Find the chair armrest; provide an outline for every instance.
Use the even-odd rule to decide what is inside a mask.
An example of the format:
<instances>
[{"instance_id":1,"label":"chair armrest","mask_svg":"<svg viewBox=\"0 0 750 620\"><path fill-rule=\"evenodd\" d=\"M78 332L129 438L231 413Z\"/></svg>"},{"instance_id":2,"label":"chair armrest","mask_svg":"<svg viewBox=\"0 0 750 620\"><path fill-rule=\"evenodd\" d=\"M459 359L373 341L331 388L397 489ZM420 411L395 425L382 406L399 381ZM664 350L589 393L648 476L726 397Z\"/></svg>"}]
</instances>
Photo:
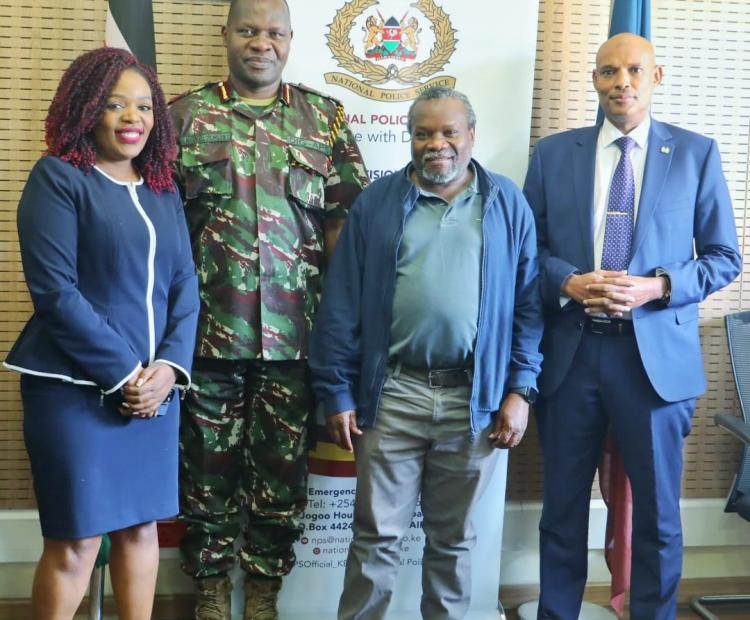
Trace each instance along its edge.
<instances>
[{"instance_id":1,"label":"chair armrest","mask_svg":"<svg viewBox=\"0 0 750 620\"><path fill-rule=\"evenodd\" d=\"M714 419L715 425L724 429L746 444L750 445L750 424L735 416L724 414L717 414Z\"/></svg>"}]
</instances>

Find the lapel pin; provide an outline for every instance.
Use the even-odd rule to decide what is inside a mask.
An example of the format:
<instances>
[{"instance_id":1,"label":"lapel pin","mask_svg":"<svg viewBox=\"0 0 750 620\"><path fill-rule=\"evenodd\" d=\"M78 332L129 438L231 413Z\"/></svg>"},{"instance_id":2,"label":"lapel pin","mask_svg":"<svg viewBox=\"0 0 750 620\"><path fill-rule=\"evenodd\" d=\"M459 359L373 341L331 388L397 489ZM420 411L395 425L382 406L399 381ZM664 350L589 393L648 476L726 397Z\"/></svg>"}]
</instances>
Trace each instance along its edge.
<instances>
[{"instance_id":1,"label":"lapel pin","mask_svg":"<svg viewBox=\"0 0 750 620\"><path fill-rule=\"evenodd\" d=\"M660 150L661 153L665 154L669 154L670 150L671 149L667 146L662 146Z\"/></svg>"}]
</instances>

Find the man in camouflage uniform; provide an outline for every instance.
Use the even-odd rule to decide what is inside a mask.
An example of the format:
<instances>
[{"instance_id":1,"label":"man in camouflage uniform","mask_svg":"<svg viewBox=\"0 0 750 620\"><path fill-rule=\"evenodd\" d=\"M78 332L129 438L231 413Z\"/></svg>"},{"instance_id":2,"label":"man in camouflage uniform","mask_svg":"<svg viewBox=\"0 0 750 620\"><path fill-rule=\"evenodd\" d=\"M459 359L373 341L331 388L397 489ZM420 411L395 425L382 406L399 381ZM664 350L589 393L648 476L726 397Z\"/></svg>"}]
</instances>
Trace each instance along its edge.
<instances>
[{"instance_id":1,"label":"man in camouflage uniform","mask_svg":"<svg viewBox=\"0 0 750 620\"><path fill-rule=\"evenodd\" d=\"M229 80L207 84L180 97L170 105L180 145L176 176L183 195L200 284L201 308L193 374L194 388L186 398L181 429L181 512L188 529L182 545L183 569L197 580L196 619L229 619L230 580L227 575L235 563L234 543L242 530L246 541L237 555L246 577L245 619L277 618L276 599L282 577L292 569L295 559L292 547L300 533L300 517L306 502L305 430L311 403L307 366L308 336L320 294L323 257L331 252L347 211L368 178L354 139L345 123L342 106L328 96L280 80L292 37L288 6L284 0L233 0L222 34L228 57Z\"/></svg>"}]
</instances>

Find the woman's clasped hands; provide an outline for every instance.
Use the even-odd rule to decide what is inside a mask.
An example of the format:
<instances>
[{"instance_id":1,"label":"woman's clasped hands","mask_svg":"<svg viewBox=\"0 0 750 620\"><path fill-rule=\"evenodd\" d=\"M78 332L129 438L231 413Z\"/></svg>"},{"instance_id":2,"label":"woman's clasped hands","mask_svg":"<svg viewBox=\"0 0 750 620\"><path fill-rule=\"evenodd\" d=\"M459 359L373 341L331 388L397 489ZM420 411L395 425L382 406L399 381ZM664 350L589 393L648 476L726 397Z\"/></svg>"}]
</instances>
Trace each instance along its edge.
<instances>
[{"instance_id":1,"label":"woman's clasped hands","mask_svg":"<svg viewBox=\"0 0 750 620\"><path fill-rule=\"evenodd\" d=\"M121 391L123 398L123 402L119 410L121 414L128 417L145 418L150 418L158 415L159 409L169 397L176 380L175 370L169 365L162 362L156 362L146 367L136 370L123 387Z\"/></svg>"}]
</instances>

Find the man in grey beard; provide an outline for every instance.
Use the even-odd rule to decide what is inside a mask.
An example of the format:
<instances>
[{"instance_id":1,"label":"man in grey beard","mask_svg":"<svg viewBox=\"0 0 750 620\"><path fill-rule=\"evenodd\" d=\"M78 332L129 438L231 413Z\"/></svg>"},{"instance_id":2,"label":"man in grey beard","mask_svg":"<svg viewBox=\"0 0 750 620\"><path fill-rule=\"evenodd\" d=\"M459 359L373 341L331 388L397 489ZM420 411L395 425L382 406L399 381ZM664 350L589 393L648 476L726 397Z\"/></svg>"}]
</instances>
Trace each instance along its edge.
<instances>
[{"instance_id":1,"label":"man in grey beard","mask_svg":"<svg viewBox=\"0 0 750 620\"><path fill-rule=\"evenodd\" d=\"M472 156L476 119L468 98L448 87L427 88L409 109L408 126L411 137L411 162L400 171L376 181L360 194L347 220L329 268L312 338L310 361L314 388L326 411L328 432L335 443L356 455L357 481L353 534L338 614L339 620L383 619L391 598L399 564L400 541L408 529L420 494L426 542L423 559L422 617L432 620L462 619L469 608L471 587L470 553L475 541L470 515L497 463L497 449L518 446L526 428L529 404L534 399L541 358L538 349L543 327L537 278L536 241L531 212L521 192L509 179L485 170Z\"/></svg>"}]
</instances>

